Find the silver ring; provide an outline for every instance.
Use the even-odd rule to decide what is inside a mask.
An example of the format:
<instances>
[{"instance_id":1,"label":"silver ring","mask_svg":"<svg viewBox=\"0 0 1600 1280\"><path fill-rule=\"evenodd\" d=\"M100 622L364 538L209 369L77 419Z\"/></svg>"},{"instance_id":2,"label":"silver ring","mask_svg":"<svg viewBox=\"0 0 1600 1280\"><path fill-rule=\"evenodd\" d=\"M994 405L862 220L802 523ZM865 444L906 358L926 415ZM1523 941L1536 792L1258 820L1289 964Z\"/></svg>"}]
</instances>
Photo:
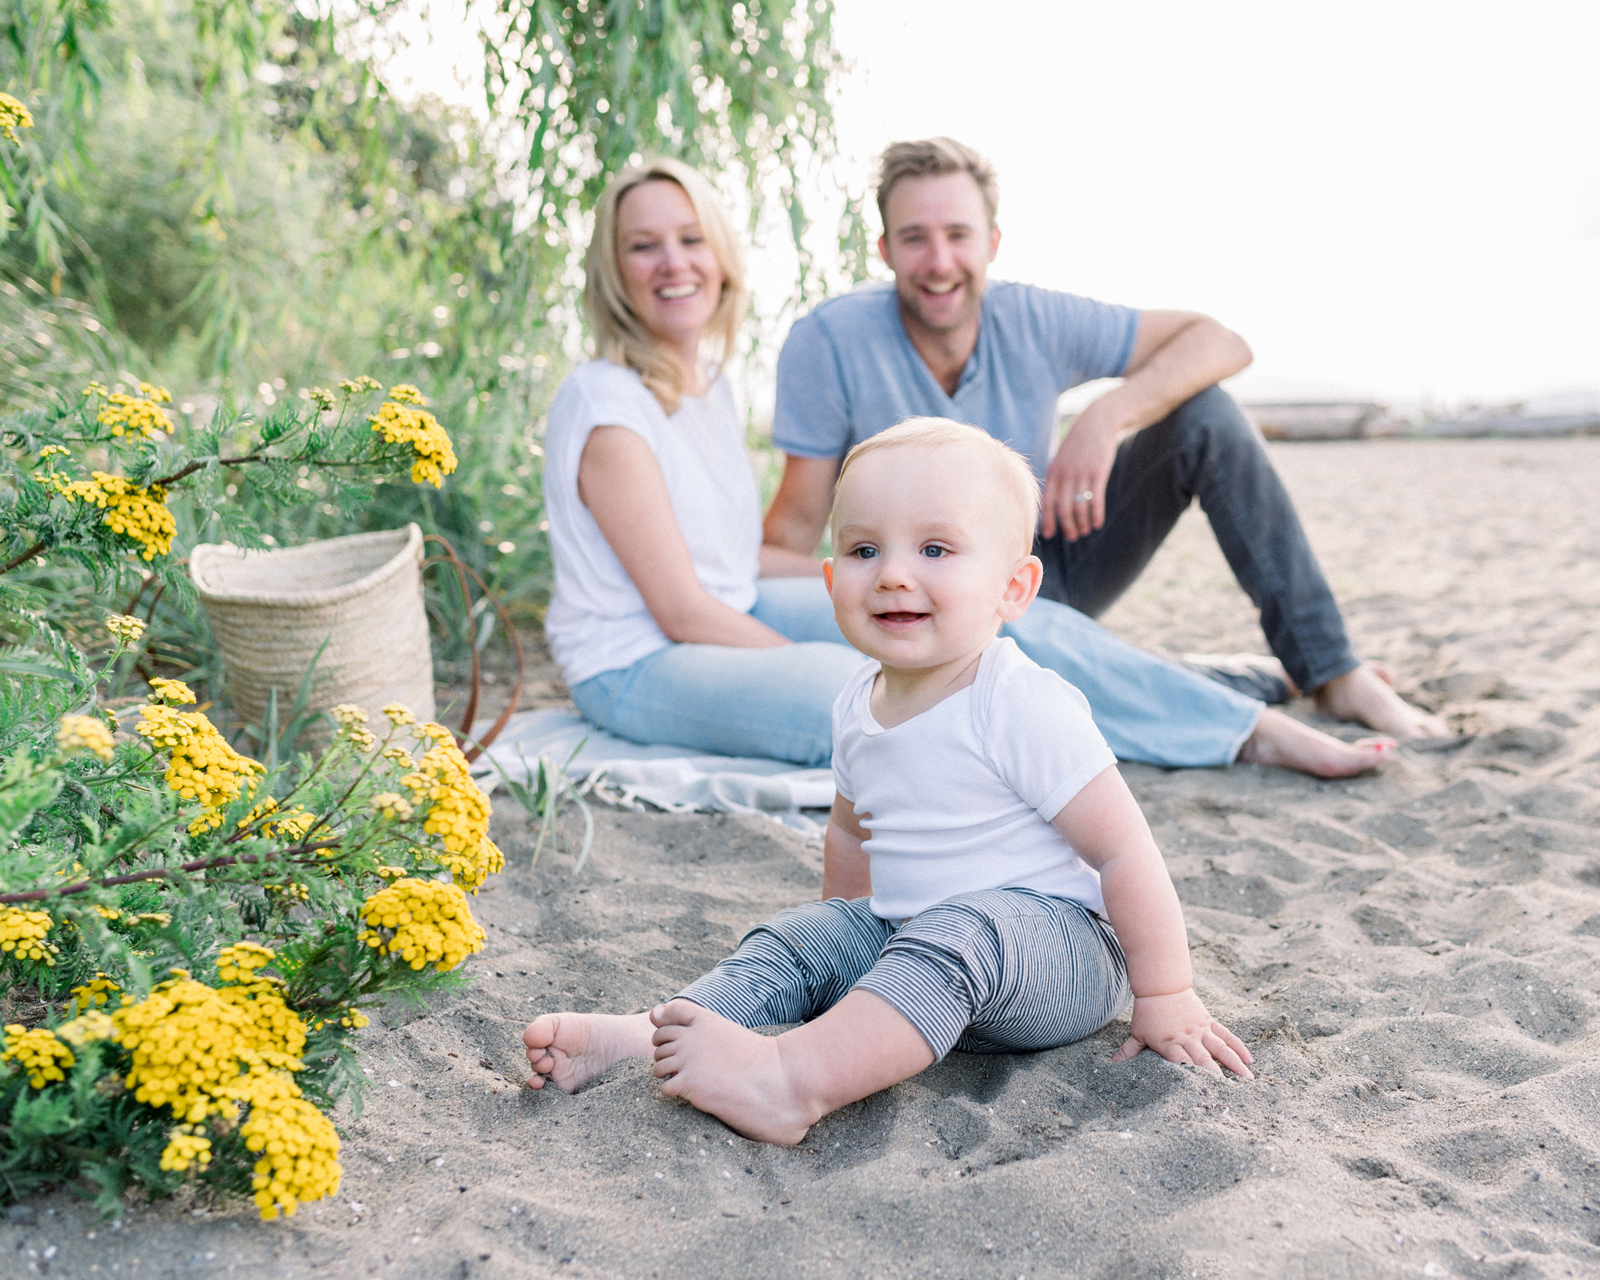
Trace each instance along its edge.
<instances>
[{"instance_id":1,"label":"silver ring","mask_svg":"<svg viewBox=\"0 0 1600 1280\"><path fill-rule=\"evenodd\" d=\"M1079 503L1084 503L1091 502L1095 496L1093 490L1087 490L1074 495L1073 501Z\"/></svg>"}]
</instances>

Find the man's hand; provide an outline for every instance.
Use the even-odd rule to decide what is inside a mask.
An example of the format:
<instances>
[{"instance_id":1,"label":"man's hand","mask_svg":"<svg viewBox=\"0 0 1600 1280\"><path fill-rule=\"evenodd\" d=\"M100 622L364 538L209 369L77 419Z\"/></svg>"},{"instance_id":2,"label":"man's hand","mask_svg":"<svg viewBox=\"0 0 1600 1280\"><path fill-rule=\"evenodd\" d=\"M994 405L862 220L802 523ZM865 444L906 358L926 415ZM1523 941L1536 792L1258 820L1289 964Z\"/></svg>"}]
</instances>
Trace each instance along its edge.
<instances>
[{"instance_id":1,"label":"man's hand","mask_svg":"<svg viewBox=\"0 0 1600 1280\"><path fill-rule=\"evenodd\" d=\"M1117 450L1118 425L1113 414L1101 408L1103 401L1094 402L1078 415L1048 468L1042 497L1041 530L1046 538L1055 536L1058 526L1069 543L1102 527L1105 520L1105 491Z\"/></svg>"},{"instance_id":2,"label":"man's hand","mask_svg":"<svg viewBox=\"0 0 1600 1280\"><path fill-rule=\"evenodd\" d=\"M1051 538L1059 528L1070 543L1102 527L1105 520L1105 492L1120 432L1138 430L1160 420L1196 393L1249 365L1252 356L1244 340L1209 317L1190 312L1145 310L1140 316L1134 344L1121 385L1093 402L1079 415L1050 465L1043 495L1041 532Z\"/></svg>"},{"instance_id":3,"label":"man's hand","mask_svg":"<svg viewBox=\"0 0 1600 1280\"><path fill-rule=\"evenodd\" d=\"M1191 988L1177 993L1135 998L1129 1036L1113 1058L1114 1063L1130 1060L1146 1047L1175 1063L1193 1065L1221 1079L1223 1066L1247 1081L1254 1078L1248 1067L1253 1058L1241 1040L1210 1015Z\"/></svg>"}]
</instances>

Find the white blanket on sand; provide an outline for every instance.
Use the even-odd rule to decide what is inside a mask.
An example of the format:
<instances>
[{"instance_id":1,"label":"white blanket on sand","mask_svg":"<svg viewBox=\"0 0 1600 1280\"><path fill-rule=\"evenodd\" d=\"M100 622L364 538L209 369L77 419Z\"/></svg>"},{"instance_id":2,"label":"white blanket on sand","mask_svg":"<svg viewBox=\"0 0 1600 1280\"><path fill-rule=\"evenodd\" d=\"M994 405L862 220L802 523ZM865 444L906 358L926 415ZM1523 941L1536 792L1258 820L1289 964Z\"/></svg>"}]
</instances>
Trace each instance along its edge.
<instances>
[{"instance_id":1,"label":"white blanket on sand","mask_svg":"<svg viewBox=\"0 0 1600 1280\"><path fill-rule=\"evenodd\" d=\"M818 825L800 811L830 808L834 797L833 773L827 768L802 768L784 760L688 754L682 746L636 744L607 733L567 709L549 708L515 714L490 748L474 763L473 771L484 791L492 792L501 782L500 770L518 781L531 782L541 755L566 768L567 776L588 792L612 803L638 808L641 802L669 812L726 812L768 815L802 831L814 832Z\"/></svg>"}]
</instances>

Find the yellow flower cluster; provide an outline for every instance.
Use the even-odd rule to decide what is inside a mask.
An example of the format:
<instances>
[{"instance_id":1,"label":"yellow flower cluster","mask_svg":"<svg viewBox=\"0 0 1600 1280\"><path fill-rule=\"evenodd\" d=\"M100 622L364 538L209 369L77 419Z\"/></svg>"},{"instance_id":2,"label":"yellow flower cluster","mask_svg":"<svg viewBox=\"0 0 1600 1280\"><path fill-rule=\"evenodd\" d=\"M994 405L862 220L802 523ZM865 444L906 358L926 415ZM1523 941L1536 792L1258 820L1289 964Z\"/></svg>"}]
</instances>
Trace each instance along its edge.
<instances>
[{"instance_id":1,"label":"yellow flower cluster","mask_svg":"<svg viewBox=\"0 0 1600 1280\"><path fill-rule=\"evenodd\" d=\"M225 1002L241 1008L247 1013L250 1041L247 1047L259 1055L267 1065L288 1070L298 1070L307 1032L304 1022L286 1003L282 982L268 977L260 977L241 984L219 988L217 994Z\"/></svg>"},{"instance_id":2,"label":"yellow flower cluster","mask_svg":"<svg viewBox=\"0 0 1600 1280\"><path fill-rule=\"evenodd\" d=\"M316 815L302 806L297 805L281 813L270 821L261 824L259 834L266 837L287 837L294 840L303 839L309 831L316 819ZM248 827L263 817L278 811L277 801L269 796L255 805L236 825L241 829Z\"/></svg>"},{"instance_id":3,"label":"yellow flower cluster","mask_svg":"<svg viewBox=\"0 0 1600 1280\"><path fill-rule=\"evenodd\" d=\"M182 1124L169 1131L169 1142L160 1159L160 1168L165 1171L184 1172L196 1165L203 1170L210 1163L212 1142L201 1134L198 1126Z\"/></svg>"},{"instance_id":4,"label":"yellow flower cluster","mask_svg":"<svg viewBox=\"0 0 1600 1280\"><path fill-rule=\"evenodd\" d=\"M99 973L86 984L72 988L70 993L80 1010L91 1010L107 1003L112 995L120 993L121 989L119 985L103 973Z\"/></svg>"},{"instance_id":5,"label":"yellow flower cluster","mask_svg":"<svg viewBox=\"0 0 1600 1280\"><path fill-rule=\"evenodd\" d=\"M410 474L414 483L430 483L436 488L441 488L443 478L457 469L457 459L450 438L434 416L424 409L387 400L380 407L378 414L368 418L373 430L381 434L385 442L410 444L416 457Z\"/></svg>"},{"instance_id":6,"label":"yellow flower cluster","mask_svg":"<svg viewBox=\"0 0 1600 1280\"><path fill-rule=\"evenodd\" d=\"M32 127L34 122L28 107L10 94L0 92L0 131L13 145L20 142L15 129Z\"/></svg>"},{"instance_id":7,"label":"yellow flower cluster","mask_svg":"<svg viewBox=\"0 0 1600 1280\"><path fill-rule=\"evenodd\" d=\"M220 827L224 810L243 793L253 797L264 766L236 752L202 712L182 712L169 706L152 703L143 706L135 731L157 748L170 752L165 779L169 787L185 799L199 801L203 812L191 822L188 829L191 836Z\"/></svg>"},{"instance_id":8,"label":"yellow flower cluster","mask_svg":"<svg viewBox=\"0 0 1600 1280\"><path fill-rule=\"evenodd\" d=\"M376 737L364 727L369 719L366 711L358 705L346 703L335 706L328 713L338 726L340 737L354 745L360 751L370 751L376 744Z\"/></svg>"},{"instance_id":9,"label":"yellow flower cluster","mask_svg":"<svg viewBox=\"0 0 1600 1280\"><path fill-rule=\"evenodd\" d=\"M280 984L255 972L275 957L270 949L246 942L222 949L218 969L243 981L213 990L182 973L156 987L145 1001L124 1007L113 1017L121 1045L130 1051L133 1065L125 1081L139 1102L169 1108L183 1123L171 1135L162 1167L175 1170L205 1163L209 1140L178 1142L178 1137L198 1138L198 1128L213 1114L236 1120L241 1103L250 1111L239 1131L248 1149L261 1155L254 1168L255 1201L264 1219L294 1213L300 1203L335 1193L340 1182L339 1140L331 1122L304 1098L288 1072L298 1071L306 1034L304 1023L285 1003Z\"/></svg>"},{"instance_id":10,"label":"yellow flower cluster","mask_svg":"<svg viewBox=\"0 0 1600 1280\"><path fill-rule=\"evenodd\" d=\"M152 691L152 697L161 702L184 705L193 704L197 701L196 696L187 684L179 680L156 677L149 681Z\"/></svg>"},{"instance_id":11,"label":"yellow flower cluster","mask_svg":"<svg viewBox=\"0 0 1600 1280\"><path fill-rule=\"evenodd\" d=\"M36 1089L42 1089L49 1081L65 1081L64 1069L74 1065L75 1059L69 1047L57 1039L52 1032L44 1028L28 1029L18 1023L5 1026L4 1050L0 1050L0 1062L14 1062L28 1074L30 1084Z\"/></svg>"},{"instance_id":12,"label":"yellow flower cluster","mask_svg":"<svg viewBox=\"0 0 1600 1280\"><path fill-rule=\"evenodd\" d=\"M144 489L134 486L124 478L93 472L105 496L105 502L96 504L108 508L103 522L112 532L122 534L143 546L142 558L148 562L158 555L168 555L176 530L175 520L166 507L166 491L159 485Z\"/></svg>"},{"instance_id":13,"label":"yellow flower cluster","mask_svg":"<svg viewBox=\"0 0 1600 1280\"><path fill-rule=\"evenodd\" d=\"M115 1026L111 1017L98 1010L91 1010L57 1027L54 1032L60 1039L77 1048L81 1048L87 1044L112 1038L115 1034Z\"/></svg>"},{"instance_id":14,"label":"yellow flower cluster","mask_svg":"<svg viewBox=\"0 0 1600 1280\"><path fill-rule=\"evenodd\" d=\"M131 645L138 641L146 628L146 624L138 618L127 615L109 615L106 620L106 630L123 645Z\"/></svg>"},{"instance_id":15,"label":"yellow flower cluster","mask_svg":"<svg viewBox=\"0 0 1600 1280\"><path fill-rule=\"evenodd\" d=\"M394 726L398 727L416 724L416 718L413 712L406 706L397 702L383 706L382 711Z\"/></svg>"},{"instance_id":16,"label":"yellow flower cluster","mask_svg":"<svg viewBox=\"0 0 1600 1280\"><path fill-rule=\"evenodd\" d=\"M263 979L241 986L210 988L176 969L178 976L157 985L146 999L120 1008L112 1017L120 1045L131 1052L132 1064L125 1082L139 1103L168 1108L186 1123L198 1124L214 1113L236 1118L243 1073L298 1070L306 1033L304 1024L284 1002L279 984Z\"/></svg>"},{"instance_id":17,"label":"yellow flower cluster","mask_svg":"<svg viewBox=\"0 0 1600 1280\"><path fill-rule=\"evenodd\" d=\"M136 433L148 439L157 431L173 433L174 423L170 415L158 406L170 402L171 396L165 389L140 383L141 397L135 397L122 392L103 394L106 401L97 415L97 423L108 428L115 437Z\"/></svg>"},{"instance_id":18,"label":"yellow flower cluster","mask_svg":"<svg viewBox=\"0 0 1600 1280\"><path fill-rule=\"evenodd\" d=\"M396 821L405 821L413 816L413 806L399 794L391 792L383 792L373 796L370 802L371 808L381 817L386 817Z\"/></svg>"},{"instance_id":19,"label":"yellow flower cluster","mask_svg":"<svg viewBox=\"0 0 1600 1280\"><path fill-rule=\"evenodd\" d=\"M304 1100L293 1081L276 1072L252 1075L246 1088L251 1111L239 1132L249 1150L260 1153L253 1175L254 1200L264 1220L294 1215L299 1204L337 1193L341 1177L339 1158L340 1142L334 1126L317 1108Z\"/></svg>"},{"instance_id":20,"label":"yellow flower cluster","mask_svg":"<svg viewBox=\"0 0 1600 1280\"><path fill-rule=\"evenodd\" d=\"M70 501L87 503L106 511L102 521L111 531L128 537L143 546L142 558L148 561L169 553L176 530L175 520L165 505L167 494L162 486L137 487L125 478L94 470L91 481L71 481L52 471L34 472L34 478Z\"/></svg>"},{"instance_id":21,"label":"yellow flower cluster","mask_svg":"<svg viewBox=\"0 0 1600 1280\"><path fill-rule=\"evenodd\" d=\"M366 392L380 389L382 384L369 376L363 375L356 378L339 381L339 388L348 395L354 396Z\"/></svg>"},{"instance_id":22,"label":"yellow flower cluster","mask_svg":"<svg viewBox=\"0 0 1600 1280\"><path fill-rule=\"evenodd\" d=\"M158 984L146 999L119 1009L113 1016L120 1044L132 1053L132 1066L125 1082L138 1101L156 1107L167 1107L188 1123L199 1123L215 1112L232 1117L238 1115L232 1092L240 1073L240 1054L254 1045L248 1026L248 1011L222 998L217 990L183 976Z\"/></svg>"},{"instance_id":23,"label":"yellow flower cluster","mask_svg":"<svg viewBox=\"0 0 1600 1280\"><path fill-rule=\"evenodd\" d=\"M314 403L319 411L329 411L334 407L335 399L331 392L318 386L302 392L303 397Z\"/></svg>"},{"instance_id":24,"label":"yellow flower cluster","mask_svg":"<svg viewBox=\"0 0 1600 1280\"><path fill-rule=\"evenodd\" d=\"M412 384L399 384L389 389L388 398L398 403L420 407L425 406L426 401L419 389Z\"/></svg>"},{"instance_id":25,"label":"yellow flower cluster","mask_svg":"<svg viewBox=\"0 0 1600 1280\"><path fill-rule=\"evenodd\" d=\"M53 967L56 948L44 941L55 921L48 912L26 910L12 904L0 905L0 952L13 954L15 958L38 961Z\"/></svg>"},{"instance_id":26,"label":"yellow flower cluster","mask_svg":"<svg viewBox=\"0 0 1600 1280\"><path fill-rule=\"evenodd\" d=\"M56 737L58 749L64 756L83 751L89 751L107 763L113 758L114 740L111 732L103 721L95 717L80 715L69 715L62 718Z\"/></svg>"},{"instance_id":27,"label":"yellow flower cluster","mask_svg":"<svg viewBox=\"0 0 1600 1280\"><path fill-rule=\"evenodd\" d=\"M404 877L367 898L360 911L367 928L358 938L382 954L398 956L417 971L432 962L440 972L454 968L469 955L482 949L486 935L473 919L464 893L457 885Z\"/></svg>"},{"instance_id":28,"label":"yellow flower cluster","mask_svg":"<svg viewBox=\"0 0 1600 1280\"><path fill-rule=\"evenodd\" d=\"M222 948L218 955L217 963L219 974L223 981L230 983L254 981L253 972L270 964L275 957L275 951L263 945L247 941L241 942Z\"/></svg>"},{"instance_id":29,"label":"yellow flower cluster","mask_svg":"<svg viewBox=\"0 0 1600 1280\"><path fill-rule=\"evenodd\" d=\"M471 777L467 761L444 727L431 722L421 728L422 736L435 742L417 763L417 771L406 775L400 780L412 793L416 804L427 803L424 831L438 838L446 851L445 857L433 851L427 855L450 871L454 881L475 894L488 875L504 869L504 855L488 837L491 803Z\"/></svg>"}]
</instances>

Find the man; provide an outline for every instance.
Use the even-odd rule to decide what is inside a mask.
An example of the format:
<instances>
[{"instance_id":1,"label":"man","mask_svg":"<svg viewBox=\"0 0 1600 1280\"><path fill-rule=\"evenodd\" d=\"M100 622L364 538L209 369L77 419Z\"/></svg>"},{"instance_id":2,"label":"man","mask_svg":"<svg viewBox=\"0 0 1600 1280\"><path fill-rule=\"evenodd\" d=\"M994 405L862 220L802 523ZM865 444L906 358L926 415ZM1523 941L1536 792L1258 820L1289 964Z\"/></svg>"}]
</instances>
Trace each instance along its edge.
<instances>
[{"instance_id":1,"label":"man","mask_svg":"<svg viewBox=\"0 0 1600 1280\"><path fill-rule=\"evenodd\" d=\"M945 416L981 427L1028 456L1045 486L1037 552L1047 568L1042 594L1096 617L1110 606L1140 573L1191 500L1197 497L1237 578L1258 609L1268 642L1297 688L1312 694L1322 712L1404 739L1442 734L1445 724L1400 700L1381 671L1355 657L1335 600L1258 435L1217 382L1243 369L1253 358L1244 340L1207 316L1179 311L1136 311L1050 290L986 279L1000 242L995 172L980 155L950 138L892 144L882 155L876 196L884 228L878 251L895 276L893 285L868 286L822 304L795 324L778 360L774 441L787 455L785 473L765 523L767 543L810 554L820 541L840 460L851 446L909 416ZM1091 379L1121 376L1123 382L1085 408L1051 458L1058 395Z\"/></svg>"}]
</instances>

